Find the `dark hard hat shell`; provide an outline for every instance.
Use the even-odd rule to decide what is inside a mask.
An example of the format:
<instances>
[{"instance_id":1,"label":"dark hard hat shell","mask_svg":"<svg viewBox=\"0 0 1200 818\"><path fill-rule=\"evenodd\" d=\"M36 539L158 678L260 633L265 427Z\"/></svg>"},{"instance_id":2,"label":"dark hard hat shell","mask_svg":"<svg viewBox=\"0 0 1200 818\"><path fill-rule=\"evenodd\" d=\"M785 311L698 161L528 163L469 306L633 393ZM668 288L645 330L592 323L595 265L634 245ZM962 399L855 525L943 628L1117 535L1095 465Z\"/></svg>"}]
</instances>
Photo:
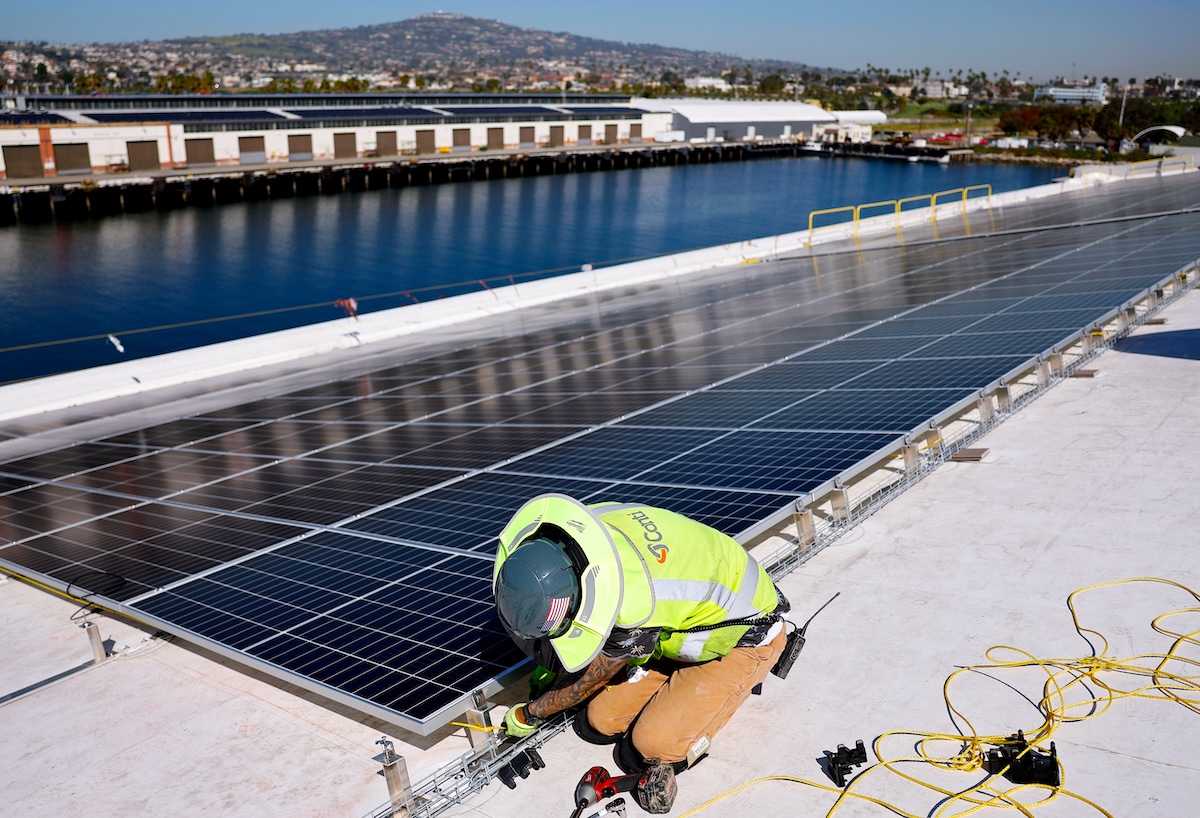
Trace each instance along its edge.
<instances>
[{"instance_id":1,"label":"dark hard hat shell","mask_svg":"<svg viewBox=\"0 0 1200 818\"><path fill-rule=\"evenodd\" d=\"M496 604L501 621L509 631L528 640L558 635L576 612L580 596L579 580L570 559L561 545L546 538L536 538L522 543L500 566L495 585Z\"/></svg>"}]
</instances>

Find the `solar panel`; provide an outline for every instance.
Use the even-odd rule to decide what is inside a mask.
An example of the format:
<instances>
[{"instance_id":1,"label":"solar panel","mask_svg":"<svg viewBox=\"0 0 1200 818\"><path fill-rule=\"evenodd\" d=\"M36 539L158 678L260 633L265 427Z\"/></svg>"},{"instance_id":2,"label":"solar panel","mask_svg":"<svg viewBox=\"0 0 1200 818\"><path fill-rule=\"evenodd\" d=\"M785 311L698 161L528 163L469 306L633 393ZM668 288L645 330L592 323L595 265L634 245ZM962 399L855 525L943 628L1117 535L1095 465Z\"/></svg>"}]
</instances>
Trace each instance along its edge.
<instances>
[{"instance_id":1,"label":"solar panel","mask_svg":"<svg viewBox=\"0 0 1200 818\"><path fill-rule=\"evenodd\" d=\"M739 536L830 480L894 447L898 440L1091 324L1195 259L1200 215L1184 214L1111 224L967 237L958 221L936 226L940 236L960 230L959 241L874 247L701 274L661 286L631 286L526 312L524 334L498 319L493 334L365 358L352 377L315 367L310 381L280 389L266 379L260 392L240 402L0 462L0 560L22 573L102 598L143 620L410 729L428 733L458 713L473 691L511 674L523 659L496 623L489 588L495 537L514 509L534 494L557 490L588 502L627 499L665 506ZM1197 205L1200 191L1185 177L1080 193L988 214L994 230Z\"/></svg>"}]
</instances>

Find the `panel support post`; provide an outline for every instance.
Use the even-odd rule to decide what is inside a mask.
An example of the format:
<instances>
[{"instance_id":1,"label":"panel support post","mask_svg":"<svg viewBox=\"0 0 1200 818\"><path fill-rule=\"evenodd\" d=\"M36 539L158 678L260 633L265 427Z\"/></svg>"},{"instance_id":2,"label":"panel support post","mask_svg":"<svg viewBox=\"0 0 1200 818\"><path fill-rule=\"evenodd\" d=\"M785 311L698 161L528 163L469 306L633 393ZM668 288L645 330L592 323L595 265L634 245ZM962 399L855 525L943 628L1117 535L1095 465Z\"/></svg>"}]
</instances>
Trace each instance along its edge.
<instances>
[{"instance_id":1,"label":"panel support post","mask_svg":"<svg viewBox=\"0 0 1200 818\"><path fill-rule=\"evenodd\" d=\"M391 802L392 816L396 818L407 818L409 811L408 803L411 790L411 782L405 759L395 753L393 743L384 736L376 744L382 745L384 749L381 760Z\"/></svg>"},{"instance_id":2,"label":"panel support post","mask_svg":"<svg viewBox=\"0 0 1200 818\"><path fill-rule=\"evenodd\" d=\"M986 394L980 394L977 404L979 416L979 422L985 426L989 425L994 421L995 415L995 409L990 395Z\"/></svg>"},{"instance_id":3,"label":"panel support post","mask_svg":"<svg viewBox=\"0 0 1200 818\"><path fill-rule=\"evenodd\" d=\"M1039 359L1036 369L1037 383L1039 388L1044 388L1049 384L1052 378L1051 366L1049 361L1045 359Z\"/></svg>"},{"instance_id":4,"label":"panel support post","mask_svg":"<svg viewBox=\"0 0 1200 818\"><path fill-rule=\"evenodd\" d=\"M474 692L472 696L474 707L466 711L466 723L478 729L466 729L467 737L472 748L477 747L491 740L491 719L487 701L483 691L479 690Z\"/></svg>"},{"instance_id":5,"label":"panel support post","mask_svg":"<svg viewBox=\"0 0 1200 818\"><path fill-rule=\"evenodd\" d=\"M109 656L99 629L94 622L88 621L84 621L81 626L85 631L88 637L93 651L94 661L97 664L104 662Z\"/></svg>"},{"instance_id":6,"label":"panel support post","mask_svg":"<svg viewBox=\"0 0 1200 818\"><path fill-rule=\"evenodd\" d=\"M831 490L829 495L832 508L832 515L834 522L838 523L849 522L851 517L849 493L845 487L838 486Z\"/></svg>"},{"instance_id":7,"label":"panel support post","mask_svg":"<svg viewBox=\"0 0 1200 818\"><path fill-rule=\"evenodd\" d=\"M902 446L902 454L904 467L905 471L910 473L915 472L920 462L920 454L919 447L915 444L911 443L907 443Z\"/></svg>"},{"instance_id":8,"label":"panel support post","mask_svg":"<svg viewBox=\"0 0 1200 818\"><path fill-rule=\"evenodd\" d=\"M1011 387L1007 384L1002 384L995 390L1000 412L1010 412L1013 407L1013 397Z\"/></svg>"},{"instance_id":9,"label":"panel support post","mask_svg":"<svg viewBox=\"0 0 1200 818\"><path fill-rule=\"evenodd\" d=\"M793 515L793 520L796 527L798 543L801 547L806 547L813 544L816 539L815 524L813 512L808 507L803 508L798 508Z\"/></svg>"},{"instance_id":10,"label":"panel support post","mask_svg":"<svg viewBox=\"0 0 1200 818\"><path fill-rule=\"evenodd\" d=\"M1049 355L1047 362L1051 376L1060 378L1063 374L1063 357L1061 353L1056 352Z\"/></svg>"},{"instance_id":11,"label":"panel support post","mask_svg":"<svg viewBox=\"0 0 1200 818\"><path fill-rule=\"evenodd\" d=\"M943 431L939 426L931 426L924 434L926 449L931 456L941 458L944 451L943 445L944 435Z\"/></svg>"}]
</instances>

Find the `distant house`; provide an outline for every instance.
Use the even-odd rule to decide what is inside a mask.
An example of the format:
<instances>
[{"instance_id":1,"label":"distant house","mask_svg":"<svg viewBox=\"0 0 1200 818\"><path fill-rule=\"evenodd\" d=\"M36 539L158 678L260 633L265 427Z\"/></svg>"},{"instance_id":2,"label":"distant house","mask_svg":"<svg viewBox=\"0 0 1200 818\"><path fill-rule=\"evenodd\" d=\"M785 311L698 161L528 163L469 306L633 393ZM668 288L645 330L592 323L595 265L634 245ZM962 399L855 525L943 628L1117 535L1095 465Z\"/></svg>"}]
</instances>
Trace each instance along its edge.
<instances>
[{"instance_id":1,"label":"distant house","mask_svg":"<svg viewBox=\"0 0 1200 818\"><path fill-rule=\"evenodd\" d=\"M927 81L917 82L912 86L913 95L923 97L927 99L944 99L965 97L968 92L968 87L944 80L936 79Z\"/></svg>"},{"instance_id":2,"label":"distant house","mask_svg":"<svg viewBox=\"0 0 1200 818\"><path fill-rule=\"evenodd\" d=\"M690 90L709 90L721 92L727 92L733 89L728 81L720 77L702 76L700 77L690 77L685 79L684 83L686 88Z\"/></svg>"},{"instance_id":3,"label":"distant house","mask_svg":"<svg viewBox=\"0 0 1200 818\"><path fill-rule=\"evenodd\" d=\"M1034 102L1042 100L1055 104L1088 105L1105 105L1108 100L1108 85L1102 82L1095 86L1088 85L1068 84L1048 86L1036 89L1034 95Z\"/></svg>"}]
</instances>

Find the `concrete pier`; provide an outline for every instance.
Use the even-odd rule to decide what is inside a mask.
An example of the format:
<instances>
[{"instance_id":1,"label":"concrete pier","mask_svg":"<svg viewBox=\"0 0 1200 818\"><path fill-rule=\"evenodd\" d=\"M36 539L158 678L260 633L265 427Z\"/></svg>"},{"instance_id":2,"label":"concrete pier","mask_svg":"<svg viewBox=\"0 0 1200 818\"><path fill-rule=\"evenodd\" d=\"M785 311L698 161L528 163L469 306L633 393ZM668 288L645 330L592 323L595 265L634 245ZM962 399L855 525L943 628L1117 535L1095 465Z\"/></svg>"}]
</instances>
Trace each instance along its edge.
<instances>
[{"instance_id":1,"label":"concrete pier","mask_svg":"<svg viewBox=\"0 0 1200 818\"><path fill-rule=\"evenodd\" d=\"M357 160L352 163L341 160L165 170L135 175L90 174L66 180L12 179L0 188L0 227L21 223L70 222L152 210L164 211L186 207L208 207L243 202L438 184L738 161L802 155L801 144L791 139L748 143L689 143L647 144L614 148L498 152L466 157L395 157Z\"/></svg>"}]
</instances>

